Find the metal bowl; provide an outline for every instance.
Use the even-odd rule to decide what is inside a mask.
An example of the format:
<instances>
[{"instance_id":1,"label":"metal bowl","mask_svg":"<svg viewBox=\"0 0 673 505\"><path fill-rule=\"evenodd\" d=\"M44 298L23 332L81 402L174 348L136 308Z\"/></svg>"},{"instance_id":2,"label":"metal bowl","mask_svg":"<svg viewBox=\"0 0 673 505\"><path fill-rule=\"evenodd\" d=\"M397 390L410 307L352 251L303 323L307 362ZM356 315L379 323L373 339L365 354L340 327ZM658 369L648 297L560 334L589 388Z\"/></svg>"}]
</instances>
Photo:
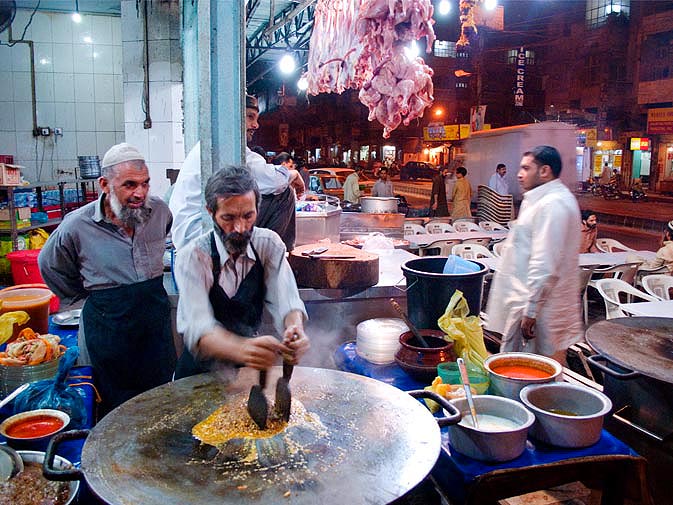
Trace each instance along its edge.
<instances>
[{"instance_id":1,"label":"metal bowl","mask_svg":"<svg viewBox=\"0 0 673 505\"><path fill-rule=\"evenodd\" d=\"M51 409L37 409L13 415L8 418L0 424L0 434L6 438L12 446L19 446L26 447L32 444L45 442L55 434L65 429L70 422L70 416L66 413L59 410ZM42 416L46 416L58 419L63 422L62 426L47 434L33 437L15 437L8 434L7 431L9 427L19 422L25 421L32 418L37 418Z\"/></svg>"},{"instance_id":2,"label":"metal bowl","mask_svg":"<svg viewBox=\"0 0 673 505\"><path fill-rule=\"evenodd\" d=\"M490 393L508 398L516 401L520 401L519 394L524 387L530 384L538 384L552 382L556 381L561 376L563 369L560 363L550 358L536 354L519 352L496 353L485 360L484 366L488 372L490 380ZM515 365L528 367L548 373L549 377L531 378L517 378L504 375L495 371L500 366L507 366Z\"/></svg>"},{"instance_id":3,"label":"metal bowl","mask_svg":"<svg viewBox=\"0 0 673 505\"><path fill-rule=\"evenodd\" d=\"M42 465L45 457L45 453L40 451L31 451L23 450L21 451L17 451L24 463L36 463ZM78 494L80 482L75 480L75 481L68 481L69 497L65 504L66 505L72 504ZM73 468L74 465L66 459L56 454L53 465L54 467L63 470Z\"/></svg>"},{"instance_id":4,"label":"metal bowl","mask_svg":"<svg viewBox=\"0 0 673 505\"><path fill-rule=\"evenodd\" d=\"M457 451L474 459L490 462L500 462L512 460L521 455L524 451L529 427L535 422L535 416L520 403L510 399L496 396L484 395L478 395L473 397L478 418L484 415L492 416L509 421L510 427L505 427L492 431L487 431L483 425L477 428L471 425L471 419L470 410L466 398L455 399L450 401L461 413L462 417L459 423L448 427L450 444Z\"/></svg>"},{"instance_id":5,"label":"metal bowl","mask_svg":"<svg viewBox=\"0 0 673 505\"><path fill-rule=\"evenodd\" d=\"M575 448L586 447L594 444L600 439L604 416L610 412L612 404L609 398L599 391L583 386L559 382L539 385L531 385L524 387L520 393L521 400L535 415L536 421L531 430L531 436L539 440L549 444L562 447Z\"/></svg>"}]
</instances>

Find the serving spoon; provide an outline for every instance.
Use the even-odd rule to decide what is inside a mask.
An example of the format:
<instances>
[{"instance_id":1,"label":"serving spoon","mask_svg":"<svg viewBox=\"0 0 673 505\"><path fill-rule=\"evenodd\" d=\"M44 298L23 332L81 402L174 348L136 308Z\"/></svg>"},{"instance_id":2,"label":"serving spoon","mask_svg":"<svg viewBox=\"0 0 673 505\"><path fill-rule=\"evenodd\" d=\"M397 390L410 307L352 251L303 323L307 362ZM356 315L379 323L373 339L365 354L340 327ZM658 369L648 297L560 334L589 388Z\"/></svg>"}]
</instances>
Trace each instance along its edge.
<instances>
[{"instance_id":1,"label":"serving spoon","mask_svg":"<svg viewBox=\"0 0 673 505\"><path fill-rule=\"evenodd\" d=\"M475 405L473 399L469 381L469 377L467 371L464 360L463 358L457 358L457 362L460 373L462 383L465 391L468 404L473 422L473 426L478 429L479 427Z\"/></svg>"}]
</instances>

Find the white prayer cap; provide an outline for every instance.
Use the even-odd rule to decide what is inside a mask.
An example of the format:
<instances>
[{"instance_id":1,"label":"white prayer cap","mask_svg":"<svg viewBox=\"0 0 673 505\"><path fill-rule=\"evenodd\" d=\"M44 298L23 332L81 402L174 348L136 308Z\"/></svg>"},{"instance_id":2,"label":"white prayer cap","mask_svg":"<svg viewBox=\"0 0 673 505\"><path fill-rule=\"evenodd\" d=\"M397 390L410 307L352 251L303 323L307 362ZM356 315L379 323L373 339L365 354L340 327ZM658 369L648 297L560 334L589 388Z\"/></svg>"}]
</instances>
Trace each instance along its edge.
<instances>
[{"instance_id":1,"label":"white prayer cap","mask_svg":"<svg viewBox=\"0 0 673 505\"><path fill-rule=\"evenodd\" d=\"M138 149L127 143L121 143L111 147L106 153L102 161L102 168L106 168L112 166L125 162L137 160L145 162L145 159Z\"/></svg>"}]
</instances>

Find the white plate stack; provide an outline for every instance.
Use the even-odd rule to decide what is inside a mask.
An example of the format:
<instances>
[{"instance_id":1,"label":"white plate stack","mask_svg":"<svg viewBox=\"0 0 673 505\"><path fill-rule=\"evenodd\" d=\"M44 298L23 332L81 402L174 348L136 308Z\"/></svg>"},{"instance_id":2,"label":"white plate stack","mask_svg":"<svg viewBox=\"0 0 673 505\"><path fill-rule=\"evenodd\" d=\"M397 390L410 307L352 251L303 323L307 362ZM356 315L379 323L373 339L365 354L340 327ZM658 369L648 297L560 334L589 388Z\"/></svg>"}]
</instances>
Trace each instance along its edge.
<instances>
[{"instance_id":1,"label":"white plate stack","mask_svg":"<svg viewBox=\"0 0 673 505\"><path fill-rule=\"evenodd\" d=\"M409 330L403 320L395 318L375 318L363 321L358 324L356 328L357 335L356 344L356 351L359 356L370 362L377 364L386 364L394 362L395 355L400 346L399 339L400 335Z\"/></svg>"}]
</instances>

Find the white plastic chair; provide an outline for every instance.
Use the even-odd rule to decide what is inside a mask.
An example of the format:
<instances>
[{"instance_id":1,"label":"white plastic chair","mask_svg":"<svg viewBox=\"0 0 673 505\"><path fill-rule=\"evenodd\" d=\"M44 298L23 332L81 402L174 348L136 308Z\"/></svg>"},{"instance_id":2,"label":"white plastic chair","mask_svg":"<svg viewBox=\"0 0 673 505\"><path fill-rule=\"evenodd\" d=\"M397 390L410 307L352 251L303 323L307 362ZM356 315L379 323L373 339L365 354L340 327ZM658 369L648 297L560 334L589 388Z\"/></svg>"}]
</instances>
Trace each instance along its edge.
<instances>
[{"instance_id":1,"label":"white plastic chair","mask_svg":"<svg viewBox=\"0 0 673 505\"><path fill-rule=\"evenodd\" d=\"M483 246L487 248L488 248L491 242L490 238L483 237L481 238L469 238L462 241L463 244L475 244Z\"/></svg>"},{"instance_id":2,"label":"white plastic chair","mask_svg":"<svg viewBox=\"0 0 673 505\"><path fill-rule=\"evenodd\" d=\"M494 221L480 221L479 226L482 230L487 231L507 231L508 229L504 226Z\"/></svg>"},{"instance_id":3,"label":"white plastic chair","mask_svg":"<svg viewBox=\"0 0 673 505\"><path fill-rule=\"evenodd\" d=\"M630 316L621 307L623 303L630 303L634 297L644 301L659 301L656 297L652 296L637 289L631 285L619 279L609 278L607 279L599 279L596 283L596 288L603 298L605 303L606 315L606 319L610 319ZM622 301L620 295L625 295L626 301Z\"/></svg>"},{"instance_id":4,"label":"white plastic chair","mask_svg":"<svg viewBox=\"0 0 673 505\"><path fill-rule=\"evenodd\" d=\"M477 232L483 231L478 225L470 221L459 220L453 223L453 227L456 232L470 232L474 231Z\"/></svg>"},{"instance_id":5,"label":"white plastic chair","mask_svg":"<svg viewBox=\"0 0 673 505\"><path fill-rule=\"evenodd\" d=\"M495 257L501 257L502 253L502 250L505 242L504 241L500 241L492 244L492 251Z\"/></svg>"},{"instance_id":6,"label":"white plastic chair","mask_svg":"<svg viewBox=\"0 0 673 505\"><path fill-rule=\"evenodd\" d=\"M669 274L668 266L664 265L660 267L651 269L644 268L641 264L641 267L637 270L635 279L634 286L638 288L642 287L643 285L642 279L647 276L651 275L662 274Z\"/></svg>"},{"instance_id":7,"label":"white plastic chair","mask_svg":"<svg viewBox=\"0 0 673 505\"><path fill-rule=\"evenodd\" d=\"M487 248L481 245L477 244L469 244L461 243L453 246L450 253L469 260L474 260L485 257L490 258L496 257Z\"/></svg>"},{"instance_id":8,"label":"white plastic chair","mask_svg":"<svg viewBox=\"0 0 673 505\"><path fill-rule=\"evenodd\" d=\"M626 263L604 268L596 268L593 270L591 278L589 279L583 292L583 308L585 316L585 323L587 322L588 312L588 288L591 287L597 289L596 281L608 278L619 279L633 286L637 270L641 263Z\"/></svg>"},{"instance_id":9,"label":"white plastic chair","mask_svg":"<svg viewBox=\"0 0 673 505\"><path fill-rule=\"evenodd\" d=\"M447 240L438 240L428 244L420 248L418 255L421 256L429 256L434 255L447 256L451 254L451 250L453 246L461 243L460 239L451 239ZM439 250L438 254L435 253Z\"/></svg>"},{"instance_id":10,"label":"white plastic chair","mask_svg":"<svg viewBox=\"0 0 673 505\"><path fill-rule=\"evenodd\" d=\"M616 252L631 251L635 251L635 249L629 247L614 239L606 238L597 238L596 243L597 248L603 252L607 252L609 253Z\"/></svg>"},{"instance_id":11,"label":"white plastic chair","mask_svg":"<svg viewBox=\"0 0 673 505\"><path fill-rule=\"evenodd\" d=\"M427 232L425 228L421 225L413 223L404 223L404 233L405 235L409 235L426 234Z\"/></svg>"},{"instance_id":12,"label":"white plastic chair","mask_svg":"<svg viewBox=\"0 0 673 505\"><path fill-rule=\"evenodd\" d=\"M431 234L444 233L451 233L455 231L452 225L448 223L435 221L436 222L430 222L426 224L425 228L426 232Z\"/></svg>"},{"instance_id":13,"label":"white plastic chair","mask_svg":"<svg viewBox=\"0 0 673 505\"><path fill-rule=\"evenodd\" d=\"M646 292L655 297L661 300L671 300L670 291L673 287L673 276L661 274L655 274L651 275L648 275L642 278L642 285Z\"/></svg>"}]
</instances>

